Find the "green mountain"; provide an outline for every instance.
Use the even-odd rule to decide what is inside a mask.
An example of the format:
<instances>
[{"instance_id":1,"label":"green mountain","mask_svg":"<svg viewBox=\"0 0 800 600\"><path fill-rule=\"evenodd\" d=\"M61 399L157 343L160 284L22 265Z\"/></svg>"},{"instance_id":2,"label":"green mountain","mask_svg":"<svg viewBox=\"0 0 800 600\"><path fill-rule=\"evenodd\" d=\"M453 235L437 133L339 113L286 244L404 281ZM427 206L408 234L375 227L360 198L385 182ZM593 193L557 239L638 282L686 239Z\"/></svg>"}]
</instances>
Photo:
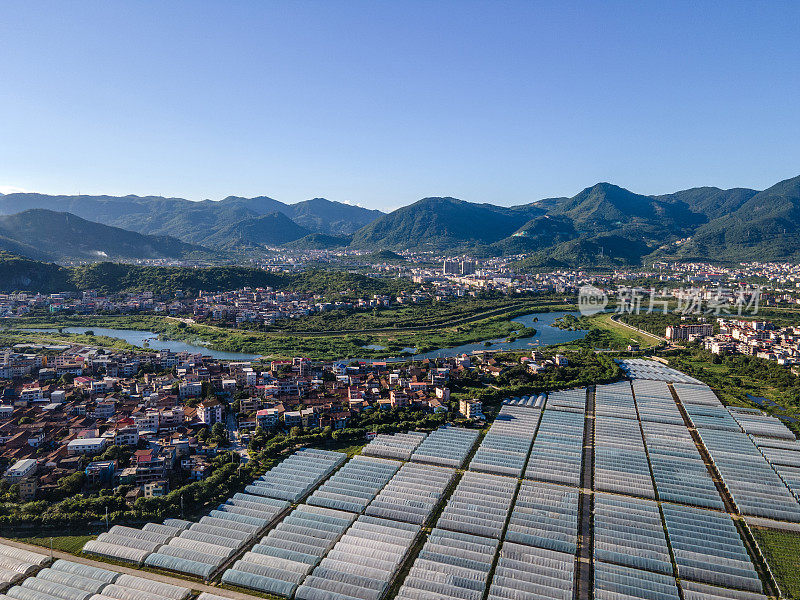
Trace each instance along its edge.
<instances>
[{"instance_id":1,"label":"green mountain","mask_svg":"<svg viewBox=\"0 0 800 600\"><path fill-rule=\"evenodd\" d=\"M63 252L60 225L43 228L31 223L11 221L0 229L0 249L43 260L65 256L102 257L181 256L200 249L176 245L175 239L151 237L160 235L231 252L252 251L269 246L302 249L347 247L365 251L431 250L445 252L469 252L477 256L528 254L530 266L623 266L659 258L729 260L800 260L800 177L782 182L764 191L699 187L659 196L641 195L609 183L598 183L571 197L550 198L519 206L508 207L467 202L449 197L426 198L387 214L318 198L289 206L266 196L252 198L230 197L218 202L191 202L177 198L88 196L0 195L0 215L33 207L75 211L78 217L132 230L105 238L97 232L86 233L87 222L80 223L74 235L67 235ZM106 238L114 254L89 242ZM124 237L132 231L147 235L136 239Z\"/></svg>"},{"instance_id":2,"label":"green mountain","mask_svg":"<svg viewBox=\"0 0 800 600\"><path fill-rule=\"evenodd\" d=\"M349 235L384 213L319 198L288 205L265 196L246 198L232 196L220 201L207 200L194 202L179 198L124 196L55 196L31 193L0 194L0 214L13 214L31 209L43 209L71 213L82 218L144 234L172 236L189 243L200 244L210 238L226 247L231 247L235 241L216 234L235 223L248 219L279 212L310 232L332 235ZM274 245L283 243L275 239L268 242Z\"/></svg>"},{"instance_id":3,"label":"green mountain","mask_svg":"<svg viewBox=\"0 0 800 600\"><path fill-rule=\"evenodd\" d=\"M11 292L20 290L31 291L41 291L45 293L74 290L74 285L71 280L69 270L56 264L42 262L19 256L0 250L0 292Z\"/></svg>"},{"instance_id":4,"label":"green mountain","mask_svg":"<svg viewBox=\"0 0 800 600\"><path fill-rule=\"evenodd\" d=\"M336 236L318 233L312 233L301 238L284 243L283 247L290 249L304 250L317 249L325 250L326 249L343 248L349 245L352 238L349 236Z\"/></svg>"},{"instance_id":5,"label":"green mountain","mask_svg":"<svg viewBox=\"0 0 800 600\"><path fill-rule=\"evenodd\" d=\"M84 260L117 259L183 258L193 254L197 256L208 255L207 249L200 246L189 244L167 236L144 235L86 220L69 213L38 209L31 209L17 214L0 217L0 249L21 253L29 257L47 260L80 259Z\"/></svg>"},{"instance_id":6,"label":"green mountain","mask_svg":"<svg viewBox=\"0 0 800 600\"><path fill-rule=\"evenodd\" d=\"M720 261L781 260L793 261L800 260L800 176L781 182L761 192L753 194L734 211L712 220L696 229L688 240L662 250L661 254L681 259L703 259Z\"/></svg>"},{"instance_id":7,"label":"green mountain","mask_svg":"<svg viewBox=\"0 0 800 600\"><path fill-rule=\"evenodd\" d=\"M209 246L219 248L262 248L266 245L275 246L300 239L310 234L309 230L301 226L279 211L260 216L249 217L235 223L223 227L204 239L204 243Z\"/></svg>"},{"instance_id":8,"label":"green mountain","mask_svg":"<svg viewBox=\"0 0 800 600\"><path fill-rule=\"evenodd\" d=\"M511 235L524 223L544 211L533 205L511 208L502 207L489 204L476 204L452 198L426 198L381 217L355 233L351 247L370 249L432 249L445 250L470 247L479 244L491 244Z\"/></svg>"},{"instance_id":9,"label":"green mountain","mask_svg":"<svg viewBox=\"0 0 800 600\"><path fill-rule=\"evenodd\" d=\"M0 292L24 291L50 293L93 289L105 293L116 293L146 291L170 295L179 289L191 295L201 291L226 291L248 287L268 287L339 296L340 292L352 291L360 294L366 291L377 293L393 293L414 288L408 279L376 278L345 272L316 269L294 274L279 274L252 267L230 266L201 268L146 266L106 262L70 267L23 258L0 250Z\"/></svg>"}]
</instances>

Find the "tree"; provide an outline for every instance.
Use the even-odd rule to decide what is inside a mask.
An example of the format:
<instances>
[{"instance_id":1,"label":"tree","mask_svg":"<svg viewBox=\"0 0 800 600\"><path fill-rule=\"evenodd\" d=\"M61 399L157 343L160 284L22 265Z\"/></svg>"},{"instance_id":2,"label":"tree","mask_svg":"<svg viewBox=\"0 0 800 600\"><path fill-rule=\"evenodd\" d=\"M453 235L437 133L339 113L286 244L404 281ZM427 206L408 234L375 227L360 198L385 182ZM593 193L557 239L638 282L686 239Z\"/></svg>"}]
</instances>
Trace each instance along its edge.
<instances>
[{"instance_id":1,"label":"tree","mask_svg":"<svg viewBox=\"0 0 800 600\"><path fill-rule=\"evenodd\" d=\"M223 446L228 444L228 438L227 431L225 427L222 422L217 422L212 426L211 433L212 438L218 445Z\"/></svg>"}]
</instances>

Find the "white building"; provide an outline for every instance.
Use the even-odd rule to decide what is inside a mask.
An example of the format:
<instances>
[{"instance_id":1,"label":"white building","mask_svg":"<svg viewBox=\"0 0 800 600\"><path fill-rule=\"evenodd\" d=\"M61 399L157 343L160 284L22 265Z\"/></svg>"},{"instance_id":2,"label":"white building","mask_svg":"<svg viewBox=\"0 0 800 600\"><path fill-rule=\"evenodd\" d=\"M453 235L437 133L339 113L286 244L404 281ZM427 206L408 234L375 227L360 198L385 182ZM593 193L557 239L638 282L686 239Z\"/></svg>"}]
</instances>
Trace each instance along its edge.
<instances>
[{"instance_id":1,"label":"white building","mask_svg":"<svg viewBox=\"0 0 800 600\"><path fill-rule=\"evenodd\" d=\"M19 460L6 471L4 475L4 478L12 482L17 482L35 473L38 464L36 459L28 458L30 459L23 459Z\"/></svg>"},{"instance_id":2,"label":"white building","mask_svg":"<svg viewBox=\"0 0 800 600\"><path fill-rule=\"evenodd\" d=\"M104 450L108 443L107 439L101 437L99 438L81 438L70 441L67 445L68 453L71 455L89 455L96 454Z\"/></svg>"}]
</instances>

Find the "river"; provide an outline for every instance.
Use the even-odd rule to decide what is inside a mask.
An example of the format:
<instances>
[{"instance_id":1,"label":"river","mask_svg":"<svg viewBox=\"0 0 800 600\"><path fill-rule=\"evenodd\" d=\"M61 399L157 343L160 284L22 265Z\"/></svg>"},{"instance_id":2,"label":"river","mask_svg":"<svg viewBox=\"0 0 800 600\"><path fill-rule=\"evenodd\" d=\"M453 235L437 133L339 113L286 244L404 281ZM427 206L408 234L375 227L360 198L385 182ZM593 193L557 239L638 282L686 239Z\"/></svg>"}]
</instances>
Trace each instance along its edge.
<instances>
[{"instance_id":1,"label":"river","mask_svg":"<svg viewBox=\"0 0 800 600\"><path fill-rule=\"evenodd\" d=\"M485 350L503 351L532 349L543 346L562 344L582 339L588 331L570 331L551 326L555 320L567 314L578 316L581 314L577 311L569 312L551 312L533 313L513 318L513 322L520 323L527 327L536 328L536 334L530 337L521 338L510 342L503 338L488 340L491 344L487 346L485 342L472 343L450 348L434 350L429 352L414 355L415 360L448 357Z\"/></svg>"},{"instance_id":2,"label":"river","mask_svg":"<svg viewBox=\"0 0 800 600\"><path fill-rule=\"evenodd\" d=\"M95 327L64 327L60 329L65 333L82 334L91 331L98 336L104 336L121 339L132 345L140 347L148 347L154 350L168 350L174 352L200 353L217 359L234 361L243 360L253 360L259 358L259 355L215 350L201 345L196 345L174 340L160 340L157 333L138 330ZM58 332L54 327L47 329L27 329L28 331L43 332Z\"/></svg>"},{"instance_id":3,"label":"river","mask_svg":"<svg viewBox=\"0 0 800 600\"><path fill-rule=\"evenodd\" d=\"M443 358L485 350L525 350L543 346L566 343L583 338L587 332L563 330L552 326L553 321L567 314L579 316L579 312L551 312L533 313L513 318L513 321L536 329L536 335L509 342L502 338L491 339L488 347L484 341L448 348L444 348L414 355L415 360L430 358ZM158 334L146 331L97 327L65 327L61 330L68 333L81 334L91 330L96 335L121 339L134 346L145 347L146 341L149 348L155 350L169 350L175 352L199 353L221 360L255 360L260 355L215 350L202 346L179 341L158 339ZM56 332L58 329L29 329L29 331L46 332ZM390 360L400 361L409 359L398 357ZM369 348L379 350L380 346L372 346ZM416 349L408 348L409 353Z\"/></svg>"}]
</instances>

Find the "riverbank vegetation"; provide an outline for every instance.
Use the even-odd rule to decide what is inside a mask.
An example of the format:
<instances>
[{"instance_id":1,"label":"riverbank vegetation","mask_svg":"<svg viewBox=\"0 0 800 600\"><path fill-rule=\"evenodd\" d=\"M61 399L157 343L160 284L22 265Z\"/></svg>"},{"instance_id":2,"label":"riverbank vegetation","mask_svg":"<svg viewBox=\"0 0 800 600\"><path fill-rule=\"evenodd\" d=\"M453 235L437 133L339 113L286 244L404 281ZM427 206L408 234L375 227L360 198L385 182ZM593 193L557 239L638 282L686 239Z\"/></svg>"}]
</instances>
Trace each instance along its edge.
<instances>
[{"instance_id":1,"label":"riverbank vegetation","mask_svg":"<svg viewBox=\"0 0 800 600\"><path fill-rule=\"evenodd\" d=\"M419 306L415 305L344 315L340 319L319 315L320 321L313 324L323 329L303 333L242 329L209 324L194 323L168 317L149 315L96 315L88 316L62 315L41 315L11 320L6 323L17 328L3 332L12 341L82 343L127 349L133 348L123 342L100 343L99 338L93 343L83 334L22 332L21 328L83 328L102 327L155 332L163 339L199 344L215 350L246 353L274 357L306 356L313 359L330 360L353 358L380 358L410 353L414 349L419 353L492 339L525 337L535 334L535 329L513 321L515 317L532 312L569 308L562 304L539 304L532 298L511 300L503 297L494 299L473 299ZM335 333L324 329L343 322L350 326L361 323L365 328L347 333ZM400 323L390 328L374 331L364 331L370 324L379 326L388 323ZM384 349L366 348L373 345ZM308 323L297 326L309 327Z\"/></svg>"}]
</instances>

